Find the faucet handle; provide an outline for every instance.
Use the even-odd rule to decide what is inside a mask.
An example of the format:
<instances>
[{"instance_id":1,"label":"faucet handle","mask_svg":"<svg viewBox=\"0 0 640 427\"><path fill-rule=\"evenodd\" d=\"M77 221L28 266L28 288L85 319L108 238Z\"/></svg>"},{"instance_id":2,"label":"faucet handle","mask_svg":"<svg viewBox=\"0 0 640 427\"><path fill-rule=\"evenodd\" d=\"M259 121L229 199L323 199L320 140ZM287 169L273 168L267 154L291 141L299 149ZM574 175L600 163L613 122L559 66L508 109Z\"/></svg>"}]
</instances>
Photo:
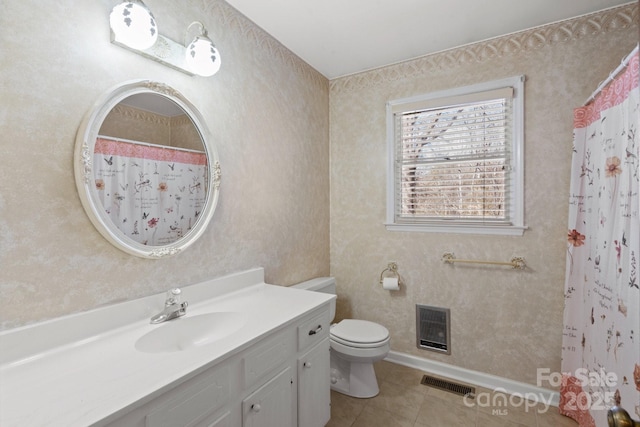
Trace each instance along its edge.
<instances>
[{"instance_id":1,"label":"faucet handle","mask_svg":"<svg viewBox=\"0 0 640 427\"><path fill-rule=\"evenodd\" d=\"M179 304L180 302L181 290L178 288L173 288L167 292L165 304L167 306L174 304Z\"/></svg>"},{"instance_id":2,"label":"faucet handle","mask_svg":"<svg viewBox=\"0 0 640 427\"><path fill-rule=\"evenodd\" d=\"M187 305L188 307L188 303L189 302L185 301L180 304L179 303L180 308L179 311L180 315L185 315L186 313Z\"/></svg>"}]
</instances>

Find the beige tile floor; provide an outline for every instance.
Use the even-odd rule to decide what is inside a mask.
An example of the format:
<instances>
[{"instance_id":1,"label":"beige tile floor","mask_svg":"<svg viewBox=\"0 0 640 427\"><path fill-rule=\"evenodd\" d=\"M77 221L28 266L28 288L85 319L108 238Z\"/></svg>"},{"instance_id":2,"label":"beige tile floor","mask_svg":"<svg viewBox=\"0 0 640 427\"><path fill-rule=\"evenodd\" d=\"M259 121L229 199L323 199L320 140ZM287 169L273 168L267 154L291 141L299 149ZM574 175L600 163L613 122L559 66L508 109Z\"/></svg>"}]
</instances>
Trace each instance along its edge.
<instances>
[{"instance_id":1,"label":"beige tile floor","mask_svg":"<svg viewBox=\"0 0 640 427\"><path fill-rule=\"evenodd\" d=\"M476 400L464 400L461 396L419 384L425 372L383 361L375 365L380 391L376 397L368 399L359 399L350 397L331 391L331 419L326 427L495 427L574 427L578 424L570 419L559 414L557 407L550 407L545 411L543 405L528 408L524 401L511 400L511 406L501 406L500 400L489 400L490 390L476 387ZM490 406L493 401L498 406Z\"/></svg>"}]
</instances>

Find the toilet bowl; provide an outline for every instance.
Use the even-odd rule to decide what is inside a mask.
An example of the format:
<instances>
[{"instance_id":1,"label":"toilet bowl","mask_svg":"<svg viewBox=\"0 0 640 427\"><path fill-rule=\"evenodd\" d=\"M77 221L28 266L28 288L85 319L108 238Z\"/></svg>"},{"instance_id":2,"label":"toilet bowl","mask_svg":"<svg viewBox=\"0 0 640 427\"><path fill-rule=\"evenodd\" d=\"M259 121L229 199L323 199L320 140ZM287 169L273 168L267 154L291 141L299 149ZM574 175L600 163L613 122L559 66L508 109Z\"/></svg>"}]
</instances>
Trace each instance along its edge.
<instances>
[{"instance_id":1,"label":"toilet bowl","mask_svg":"<svg viewBox=\"0 0 640 427\"><path fill-rule=\"evenodd\" d=\"M388 353L390 349L390 339L388 330L383 326L371 321L352 319L345 319L332 325L330 329L330 355L331 377L331 389L346 395L359 398L368 398L373 397L380 393L374 369L373 363L383 359ZM295 288L312 291L336 294L336 286L335 279L331 277L313 279L291 287ZM335 299L331 307L331 321L335 316Z\"/></svg>"}]
</instances>

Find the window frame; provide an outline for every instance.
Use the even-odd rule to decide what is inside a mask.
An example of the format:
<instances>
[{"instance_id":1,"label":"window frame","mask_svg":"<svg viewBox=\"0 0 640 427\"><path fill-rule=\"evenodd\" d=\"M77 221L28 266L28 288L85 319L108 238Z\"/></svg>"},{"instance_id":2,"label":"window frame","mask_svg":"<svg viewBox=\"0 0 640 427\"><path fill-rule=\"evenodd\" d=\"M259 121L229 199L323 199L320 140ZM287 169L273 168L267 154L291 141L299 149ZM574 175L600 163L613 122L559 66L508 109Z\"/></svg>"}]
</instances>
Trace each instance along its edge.
<instances>
[{"instance_id":1,"label":"window frame","mask_svg":"<svg viewBox=\"0 0 640 427\"><path fill-rule=\"evenodd\" d=\"M444 90L388 101L386 105L387 131L387 179L386 202L386 229L390 231L457 233L522 236L527 228L524 224L524 88L525 76L521 75L467 86ZM429 108L433 108L433 104L442 99L442 106L448 106L445 100L452 97L471 95L477 93L504 88L513 87L511 127L509 190L507 194L508 218L510 224L485 222L459 219L435 219L431 220L419 219L413 221L404 219L401 223L396 221L396 187L396 167L395 112L404 105L412 106L405 111L416 111L415 105L420 103L429 104Z\"/></svg>"}]
</instances>

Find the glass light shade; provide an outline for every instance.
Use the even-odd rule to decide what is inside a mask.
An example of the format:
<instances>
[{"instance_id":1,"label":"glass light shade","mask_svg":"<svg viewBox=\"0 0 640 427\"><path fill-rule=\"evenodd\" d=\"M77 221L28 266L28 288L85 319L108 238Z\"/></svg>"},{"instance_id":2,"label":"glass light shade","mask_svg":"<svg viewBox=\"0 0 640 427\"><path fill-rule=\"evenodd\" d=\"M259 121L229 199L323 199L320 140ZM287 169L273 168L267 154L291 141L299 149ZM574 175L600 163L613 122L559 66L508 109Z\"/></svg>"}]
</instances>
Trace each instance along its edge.
<instances>
[{"instance_id":1,"label":"glass light shade","mask_svg":"<svg viewBox=\"0 0 640 427\"><path fill-rule=\"evenodd\" d=\"M195 74L206 77L211 76L219 71L221 64L221 60L220 55L217 49L213 44L211 40L204 36L197 36L187 47L185 60L189 69Z\"/></svg>"},{"instance_id":2,"label":"glass light shade","mask_svg":"<svg viewBox=\"0 0 640 427\"><path fill-rule=\"evenodd\" d=\"M152 13L146 7L142 2L123 2L114 7L110 15L110 26L115 36L115 40L134 49L143 50L155 45L158 35L156 23Z\"/></svg>"}]
</instances>

